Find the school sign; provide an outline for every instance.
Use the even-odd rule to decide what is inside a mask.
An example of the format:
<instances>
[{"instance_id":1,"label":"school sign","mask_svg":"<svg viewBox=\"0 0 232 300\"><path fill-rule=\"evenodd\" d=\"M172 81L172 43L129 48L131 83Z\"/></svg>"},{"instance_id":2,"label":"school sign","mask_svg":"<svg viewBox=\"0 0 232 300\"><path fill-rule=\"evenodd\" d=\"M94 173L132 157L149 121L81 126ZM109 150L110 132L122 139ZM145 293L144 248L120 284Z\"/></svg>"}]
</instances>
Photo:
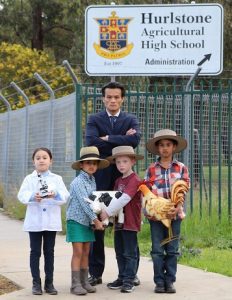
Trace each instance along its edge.
<instances>
[{"instance_id":1,"label":"school sign","mask_svg":"<svg viewBox=\"0 0 232 300\"><path fill-rule=\"evenodd\" d=\"M176 4L174 5L125 5L91 6L87 7L85 14L85 69L87 74L96 76L109 75L132 75L130 76L141 75L165 76L170 75L186 75L193 74L200 65L202 69L200 75L217 75L221 73L223 69L223 7L218 4L191 4L181 5Z\"/></svg>"}]
</instances>

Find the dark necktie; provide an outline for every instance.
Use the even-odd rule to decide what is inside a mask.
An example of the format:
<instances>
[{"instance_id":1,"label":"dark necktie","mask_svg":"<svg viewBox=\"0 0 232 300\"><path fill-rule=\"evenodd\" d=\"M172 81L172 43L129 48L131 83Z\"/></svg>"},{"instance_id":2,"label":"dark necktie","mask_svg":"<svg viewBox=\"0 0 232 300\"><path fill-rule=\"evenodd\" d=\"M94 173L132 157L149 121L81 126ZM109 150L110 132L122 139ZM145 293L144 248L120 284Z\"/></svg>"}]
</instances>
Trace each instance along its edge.
<instances>
[{"instance_id":1,"label":"dark necktie","mask_svg":"<svg viewBox=\"0 0 232 300\"><path fill-rule=\"evenodd\" d=\"M109 117L110 119L111 127L114 128L115 123L117 119L117 117L115 116L111 116Z\"/></svg>"}]
</instances>

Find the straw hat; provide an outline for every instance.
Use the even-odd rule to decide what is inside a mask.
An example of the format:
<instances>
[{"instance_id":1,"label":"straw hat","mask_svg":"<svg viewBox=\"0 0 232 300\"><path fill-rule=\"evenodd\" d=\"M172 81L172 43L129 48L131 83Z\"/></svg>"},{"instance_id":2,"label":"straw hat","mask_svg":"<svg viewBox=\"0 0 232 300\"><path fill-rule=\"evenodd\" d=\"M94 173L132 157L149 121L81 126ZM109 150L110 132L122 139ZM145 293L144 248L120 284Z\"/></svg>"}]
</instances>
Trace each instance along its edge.
<instances>
[{"instance_id":1,"label":"straw hat","mask_svg":"<svg viewBox=\"0 0 232 300\"><path fill-rule=\"evenodd\" d=\"M142 155L136 154L133 148L134 147L128 146L119 146L112 149L112 156L107 157L106 159L110 161L110 162L114 162L115 159L120 156L128 156L134 158L136 160L140 160L144 158L144 156Z\"/></svg>"},{"instance_id":2,"label":"straw hat","mask_svg":"<svg viewBox=\"0 0 232 300\"><path fill-rule=\"evenodd\" d=\"M72 168L76 170L80 170L81 169L80 164L81 162L86 161L92 161L96 160L99 161L98 169L102 169L108 167L109 165L109 161L100 158L99 151L97 147L93 146L89 147L82 147L80 150L80 159L72 164Z\"/></svg>"},{"instance_id":3,"label":"straw hat","mask_svg":"<svg viewBox=\"0 0 232 300\"><path fill-rule=\"evenodd\" d=\"M149 152L155 154L159 154L158 150L158 146L155 144L159 141L164 139L173 140L177 142L176 148L174 152L174 153L178 153L185 149L187 146L187 141L183 138L182 137L177 135L175 131L168 129L164 129L160 130L155 133L153 138L147 141L146 147Z\"/></svg>"}]
</instances>

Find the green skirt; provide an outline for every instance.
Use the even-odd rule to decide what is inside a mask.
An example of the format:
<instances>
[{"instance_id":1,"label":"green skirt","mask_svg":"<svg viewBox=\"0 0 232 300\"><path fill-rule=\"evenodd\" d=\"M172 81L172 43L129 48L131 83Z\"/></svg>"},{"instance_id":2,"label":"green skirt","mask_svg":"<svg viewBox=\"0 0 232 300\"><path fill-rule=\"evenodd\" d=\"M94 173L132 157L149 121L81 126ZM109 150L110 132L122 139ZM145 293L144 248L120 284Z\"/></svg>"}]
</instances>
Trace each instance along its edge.
<instances>
[{"instance_id":1,"label":"green skirt","mask_svg":"<svg viewBox=\"0 0 232 300\"><path fill-rule=\"evenodd\" d=\"M68 220L67 222L66 229L66 241L69 242L91 242L95 241L94 231L89 227L76 222L72 220Z\"/></svg>"}]
</instances>

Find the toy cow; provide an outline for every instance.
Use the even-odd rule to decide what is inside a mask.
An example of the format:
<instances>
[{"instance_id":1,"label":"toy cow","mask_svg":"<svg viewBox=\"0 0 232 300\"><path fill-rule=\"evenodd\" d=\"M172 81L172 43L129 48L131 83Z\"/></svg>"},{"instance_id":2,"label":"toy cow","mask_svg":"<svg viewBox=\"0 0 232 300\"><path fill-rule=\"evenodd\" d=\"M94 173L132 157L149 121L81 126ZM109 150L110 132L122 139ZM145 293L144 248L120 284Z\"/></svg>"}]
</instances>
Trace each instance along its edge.
<instances>
[{"instance_id":1,"label":"toy cow","mask_svg":"<svg viewBox=\"0 0 232 300\"><path fill-rule=\"evenodd\" d=\"M94 213L98 215L100 214L102 210L106 210L105 209L110 203L113 198L117 198L118 199L122 194L121 192L117 191L106 191L108 192L101 191L97 191L92 193L89 197L84 199L90 204L90 206ZM117 222L119 227L123 225L124 221L124 217L123 208L119 210L117 214L118 222ZM103 225L107 227L109 223L113 223L113 218L116 216L103 220Z\"/></svg>"}]
</instances>

